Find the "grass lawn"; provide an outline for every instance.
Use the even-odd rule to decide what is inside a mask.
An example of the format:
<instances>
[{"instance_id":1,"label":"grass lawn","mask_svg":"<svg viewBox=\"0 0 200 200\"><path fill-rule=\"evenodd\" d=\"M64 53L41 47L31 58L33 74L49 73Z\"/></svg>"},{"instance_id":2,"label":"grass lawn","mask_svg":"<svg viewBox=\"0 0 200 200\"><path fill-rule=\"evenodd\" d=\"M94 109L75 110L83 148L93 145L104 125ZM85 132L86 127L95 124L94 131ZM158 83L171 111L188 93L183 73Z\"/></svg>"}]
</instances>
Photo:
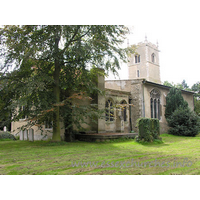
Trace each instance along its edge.
<instances>
[{"instance_id":1,"label":"grass lawn","mask_svg":"<svg viewBox=\"0 0 200 200\"><path fill-rule=\"evenodd\" d=\"M12 175L19 174L32 174L41 175L49 174L72 175L76 174L85 175L96 174L100 175L105 174L126 175L153 174L163 175L188 174L200 174L200 135L193 137L185 137L163 134L162 136L164 143L142 144L135 142L135 140L120 140L101 143L93 142L95 143L81 142L79 141L71 143L62 142L57 144L44 141L37 141L33 142L25 141L0 141L0 174Z\"/></svg>"}]
</instances>

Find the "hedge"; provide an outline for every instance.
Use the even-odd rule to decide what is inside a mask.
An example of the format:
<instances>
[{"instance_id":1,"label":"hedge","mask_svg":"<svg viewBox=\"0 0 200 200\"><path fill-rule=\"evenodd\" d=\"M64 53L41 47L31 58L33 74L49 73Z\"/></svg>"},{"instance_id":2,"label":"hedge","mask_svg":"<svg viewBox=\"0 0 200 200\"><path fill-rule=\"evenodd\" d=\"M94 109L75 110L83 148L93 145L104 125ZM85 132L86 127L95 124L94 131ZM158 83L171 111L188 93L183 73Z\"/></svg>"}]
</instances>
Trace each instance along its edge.
<instances>
[{"instance_id":1,"label":"hedge","mask_svg":"<svg viewBox=\"0 0 200 200\"><path fill-rule=\"evenodd\" d=\"M160 136L160 128L159 121L158 119L150 118L139 118L138 121L139 134L137 138L137 141L141 141L152 142L155 140L162 140L162 138Z\"/></svg>"}]
</instances>

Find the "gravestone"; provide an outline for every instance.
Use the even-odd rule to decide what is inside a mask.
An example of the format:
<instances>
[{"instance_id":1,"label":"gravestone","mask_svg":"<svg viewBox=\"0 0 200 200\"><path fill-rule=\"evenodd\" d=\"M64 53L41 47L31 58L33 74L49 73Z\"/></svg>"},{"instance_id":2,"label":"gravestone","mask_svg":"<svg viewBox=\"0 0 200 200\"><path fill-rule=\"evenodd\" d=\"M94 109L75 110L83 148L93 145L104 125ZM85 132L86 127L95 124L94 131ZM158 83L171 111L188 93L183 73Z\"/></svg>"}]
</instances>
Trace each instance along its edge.
<instances>
[{"instance_id":1,"label":"gravestone","mask_svg":"<svg viewBox=\"0 0 200 200\"><path fill-rule=\"evenodd\" d=\"M34 130L33 129L29 129L29 141L34 141Z\"/></svg>"},{"instance_id":2,"label":"gravestone","mask_svg":"<svg viewBox=\"0 0 200 200\"><path fill-rule=\"evenodd\" d=\"M26 130L24 130L24 140L28 140L28 131Z\"/></svg>"},{"instance_id":3,"label":"gravestone","mask_svg":"<svg viewBox=\"0 0 200 200\"><path fill-rule=\"evenodd\" d=\"M7 127L5 126L4 125L3 131L6 132L7 131Z\"/></svg>"},{"instance_id":4,"label":"gravestone","mask_svg":"<svg viewBox=\"0 0 200 200\"><path fill-rule=\"evenodd\" d=\"M20 140L24 140L24 133L22 129L19 134L20 136Z\"/></svg>"}]
</instances>

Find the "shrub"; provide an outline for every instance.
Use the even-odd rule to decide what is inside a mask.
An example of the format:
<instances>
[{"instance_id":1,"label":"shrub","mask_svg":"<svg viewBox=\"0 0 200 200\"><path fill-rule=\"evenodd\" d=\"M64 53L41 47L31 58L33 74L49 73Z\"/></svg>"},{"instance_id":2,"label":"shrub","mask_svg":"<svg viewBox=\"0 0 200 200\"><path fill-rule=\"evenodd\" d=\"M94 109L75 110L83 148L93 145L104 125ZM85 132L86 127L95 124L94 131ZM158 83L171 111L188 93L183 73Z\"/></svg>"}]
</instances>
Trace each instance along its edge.
<instances>
[{"instance_id":1,"label":"shrub","mask_svg":"<svg viewBox=\"0 0 200 200\"><path fill-rule=\"evenodd\" d=\"M13 135L8 132L0 132L0 140L4 140L8 139L12 140L16 140L17 139L13 136L15 135Z\"/></svg>"},{"instance_id":2,"label":"shrub","mask_svg":"<svg viewBox=\"0 0 200 200\"><path fill-rule=\"evenodd\" d=\"M138 120L139 134L137 138L136 139L137 141L148 142L153 142L155 140L161 140L160 134L160 130L159 121L158 119L145 118L141 118L139 119Z\"/></svg>"},{"instance_id":3,"label":"shrub","mask_svg":"<svg viewBox=\"0 0 200 200\"><path fill-rule=\"evenodd\" d=\"M178 108L178 109L174 111L174 112L168 120L168 124L170 128L168 131L169 134L184 136L195 136L198 134L200 126L200 118L193 112L188 108Z\"/></svg>"}]
</instances>

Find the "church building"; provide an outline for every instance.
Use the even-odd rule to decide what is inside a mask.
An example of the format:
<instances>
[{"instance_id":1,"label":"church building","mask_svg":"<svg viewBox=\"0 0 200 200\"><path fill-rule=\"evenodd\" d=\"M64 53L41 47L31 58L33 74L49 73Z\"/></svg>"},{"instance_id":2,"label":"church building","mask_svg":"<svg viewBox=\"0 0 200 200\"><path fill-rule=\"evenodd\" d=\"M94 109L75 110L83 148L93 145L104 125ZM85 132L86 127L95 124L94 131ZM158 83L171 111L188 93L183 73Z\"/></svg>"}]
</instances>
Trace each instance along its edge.
<instances>
[{"instance_id":1,"label":"church building","mask_svg":"<svg viewBox=\"0 0 200 200\"><path fill-rule=\"evenodd\" d=\"M160 74L159 53L158 46L146 41L138 44L137 46L136 53L130 56L128 64L128 69L129 75L127 80L105 80L104 77L99 77L98 82L98 88L106 92L104 96L98 95L98 105L99 109L106 109L106 112L102 118L99 118L96 126L91 125L89 123L83 127L89 132L101 133L110 132L120 132L129 133L132 131L138 132L136 125L137 119L142 117L153 118L158 118L160 122L160 133L166 133L168 128L166 120L164 115L165 111L166 97L169 91L170 87L161 84ZM29 139L33 140L50 139L52 136L52 127L44 125L42 133L37 127L34 127L30 130L19 130L26 122L23 120L16 122L12 122L11 127L12 134L20 134L20 139L23 140ZM182 90L182 96L188 103L189 107L193 110L194 106L193 92ZM61 129L62 137L64 137L64 129Z\"/></svg>"},{"instance_id":2,"label":"church building","mask_svg":"<svg viewBox=\"0 0 200 200\"><path fill-rule=\"evenodd\" d=\"M129 112L126 112L126 116L124 119L124 128L125 132L133 130L137 132L136 122L138 118L144 117L151 118L158 118L160 122L160 133L167 133L168 126L164 115L165 113L166 97L169 91L170 87L161 84L160 74L159 53L158 46L146 41L137 45L136 53L132 55L129 59L128 66L129 76L128 80L110 80L105 81L105 89L114 92L118 92L119 96L124 95L127 91L127 98L119 102L116 100L116 96L107 94L106 102L110 101L113 104L123 103L126 101L127 105L128 104L134 105L129 107ZM187 101L190 108L194 111L194 103L193 92L182 90L182 94L183 98ZM114 121L108 123L106 120L106 126L105 130L108 131ZM118 132L117 123L111 127ZM115 117L118 118L118 116Z\"/></svg>"}]
</instances>

